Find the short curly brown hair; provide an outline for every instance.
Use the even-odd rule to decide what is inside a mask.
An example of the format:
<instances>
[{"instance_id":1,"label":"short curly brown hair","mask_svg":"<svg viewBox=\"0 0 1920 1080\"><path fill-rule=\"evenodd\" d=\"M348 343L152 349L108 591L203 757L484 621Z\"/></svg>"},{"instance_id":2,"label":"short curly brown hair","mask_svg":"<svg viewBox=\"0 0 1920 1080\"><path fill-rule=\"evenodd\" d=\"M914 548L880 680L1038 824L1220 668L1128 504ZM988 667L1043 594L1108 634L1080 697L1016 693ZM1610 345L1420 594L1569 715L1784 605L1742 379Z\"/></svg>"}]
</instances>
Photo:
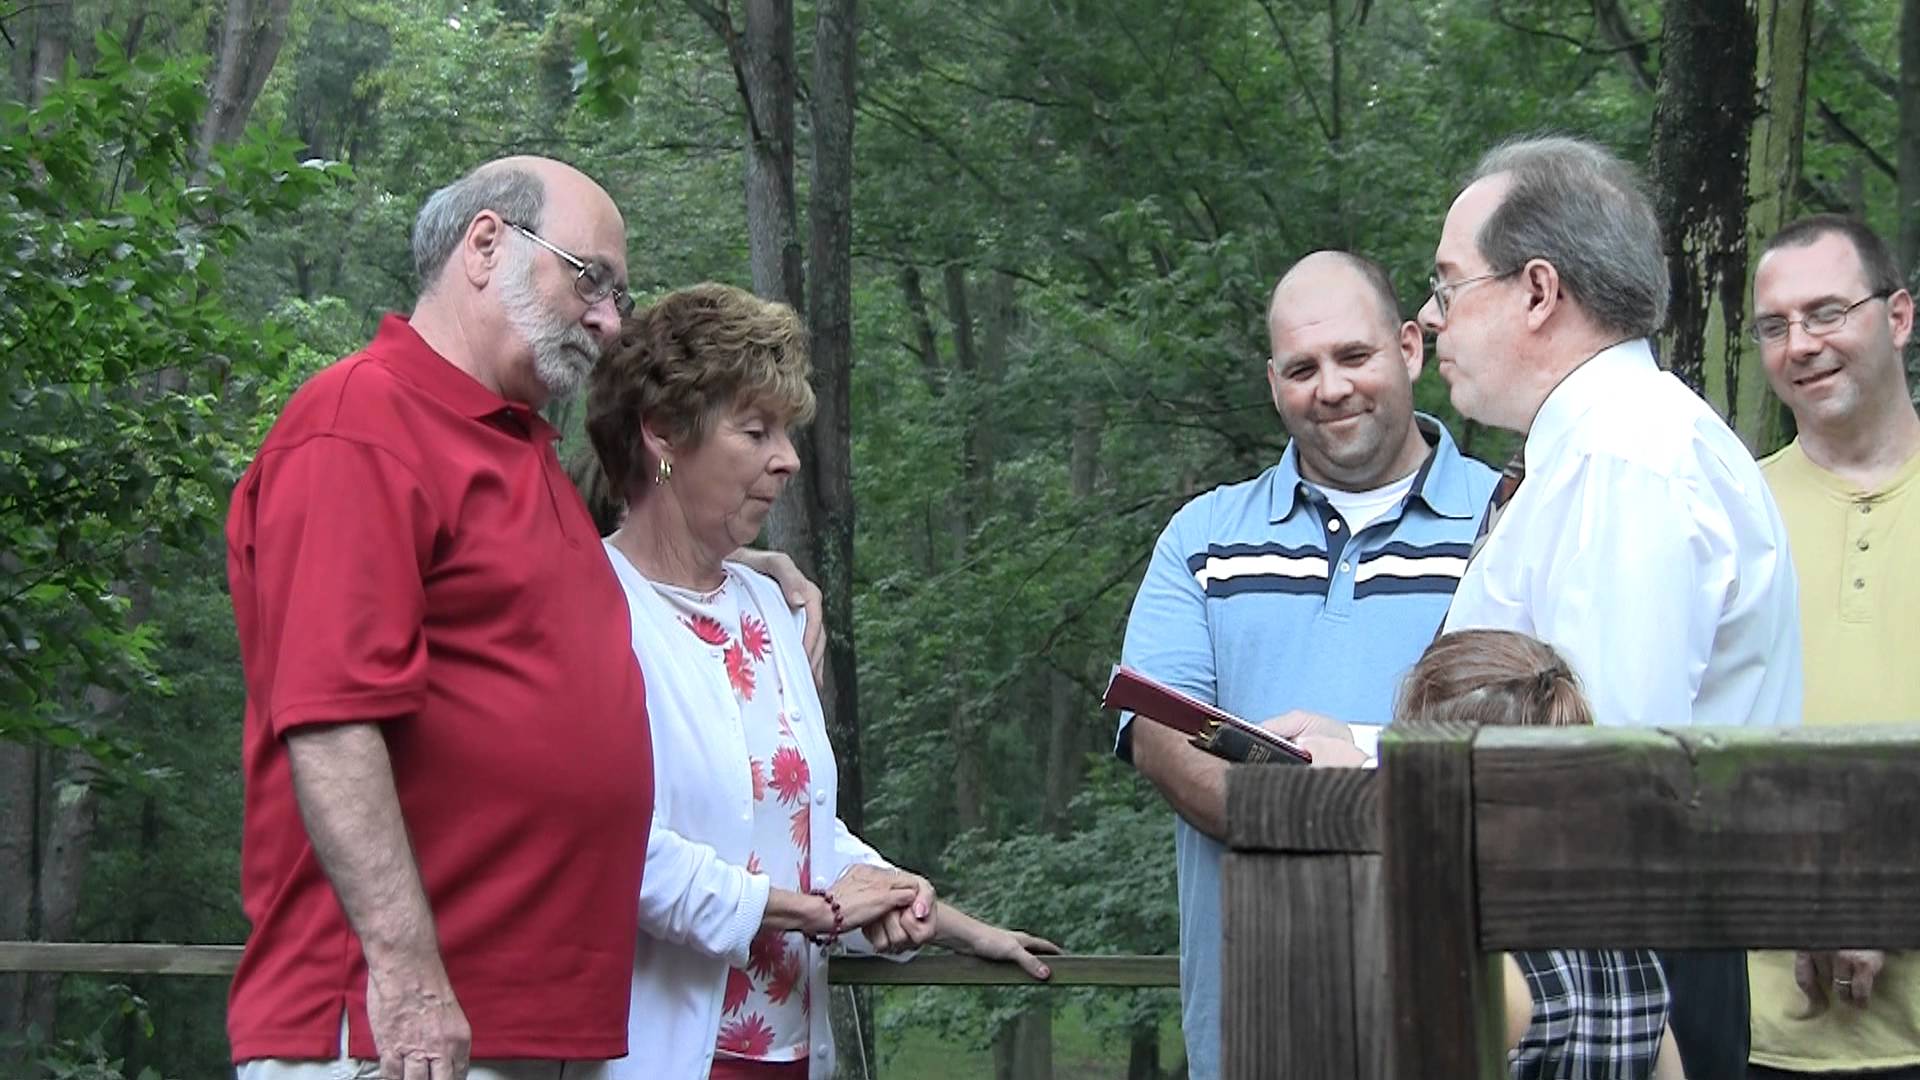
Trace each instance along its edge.
<instances>
[{"instance_id":1,"label":"short curly brown hair","mask_svg":"<svg viewBox=\"0 0 1920 1080\"><path fill-rule=\"evenodd\" d=\"M786 304L765 300L739 288L709 282L678 290L626 318L617 341L596 366L590 380L585 427L605 475L607 490L617 497L629 497L654 467L645 450L641 422L648 420L673 440L698 447L722 412L747 402L765 405L794 425L808 423L815 410L806 327L796 312Z\"/></svg>"}]
</instances>

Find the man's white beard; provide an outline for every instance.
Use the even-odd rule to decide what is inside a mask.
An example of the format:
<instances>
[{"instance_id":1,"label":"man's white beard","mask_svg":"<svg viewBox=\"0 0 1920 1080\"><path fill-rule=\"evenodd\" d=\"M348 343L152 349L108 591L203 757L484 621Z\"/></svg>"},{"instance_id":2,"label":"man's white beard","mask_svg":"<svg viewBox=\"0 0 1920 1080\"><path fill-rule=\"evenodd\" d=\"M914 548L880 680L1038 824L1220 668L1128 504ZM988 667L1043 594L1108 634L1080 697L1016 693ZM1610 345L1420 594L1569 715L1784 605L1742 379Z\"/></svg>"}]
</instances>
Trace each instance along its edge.
<instances>
[{"instance_id":1,"label":"man's white beard","mask_svg":"<svg viewBox=\"0 0 1920 1080\"><path fill-rule=\"evenodd\" d=\"M533 350L535 375L551 395L557 398L571 396L584 382L601 353L596 339L576 320L570 320L546 308L532 286L533 264L531 257L523 257L518 267L511 268L504 276L501 293L502 304L510 323L525 339Z\"/></svg>"}]
</instances>

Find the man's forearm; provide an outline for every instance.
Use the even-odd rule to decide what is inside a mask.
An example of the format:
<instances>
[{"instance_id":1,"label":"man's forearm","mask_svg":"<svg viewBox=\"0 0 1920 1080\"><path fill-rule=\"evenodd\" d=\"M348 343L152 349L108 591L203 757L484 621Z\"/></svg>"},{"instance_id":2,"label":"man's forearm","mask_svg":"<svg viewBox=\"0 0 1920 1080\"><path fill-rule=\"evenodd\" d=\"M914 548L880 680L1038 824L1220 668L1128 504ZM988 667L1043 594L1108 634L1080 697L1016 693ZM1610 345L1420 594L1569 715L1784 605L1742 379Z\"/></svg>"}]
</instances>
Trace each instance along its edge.
<instances>
[{"instance_id":1,"label":"man's forearm","mask_svg":"<svg viewBox=\"0 0 1920 1080\"><path fill-rule=\"evenodd\" d=\"M1224 842L1226 830L1226 762L1191 745L1185 735L1157 723L1136 718L1132 723L1132 757L1135 768L1152 781L1180 816L1212 838Z\"/></svg>"},{"instance_id":2,"label":"man's forearm","mask_svg":"<svg viewBox=\"0 0 1920 1080\"><path fill-rule=\"evenodd\" d=\"M378 978L390 969L414 968L417 978L445 980L434 924L400 808L385 739L374 723L354 723L313 727L287 735L286 740L296 798L315 853L365 951L369 967Z\"/></svg>"}]
</instances>

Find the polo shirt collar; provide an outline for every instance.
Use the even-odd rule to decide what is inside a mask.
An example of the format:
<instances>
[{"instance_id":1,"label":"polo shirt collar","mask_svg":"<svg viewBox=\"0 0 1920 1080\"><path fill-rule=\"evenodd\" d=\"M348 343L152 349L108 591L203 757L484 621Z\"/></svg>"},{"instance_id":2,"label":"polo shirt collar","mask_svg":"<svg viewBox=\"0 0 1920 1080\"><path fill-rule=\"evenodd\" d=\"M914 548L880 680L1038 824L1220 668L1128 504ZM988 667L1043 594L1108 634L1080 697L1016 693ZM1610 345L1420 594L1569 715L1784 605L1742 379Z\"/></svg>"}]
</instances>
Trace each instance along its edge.
<instances>
[{"instance_id":1,"label":"polo shirt collar","mask_svg":"<svg viewBox=\"0 0 1920 1080\"><path fill-rule=\"evenodd\" d=\"M532 439L554 441L559 434L531 405L506 399L488 388L433 349L410 324L406 316L391 313L384 316L376 334L366 351L391 366L399 375L461 415L483 420L506 419Z\"/></svg>"},{"instance_id":2,"label":"polo shirt collar","mask_svg":"<svg viewBox=\"0 0 1920 1080\"><path fill-rule=\"evenodd\" d=\"M1442 517L1463 519L1477 516L1484 508L1484 497L1476 501L1471 490L1471 478L1447 428L1431 415L1415 413L1415 424L1431 448L1416 475L1410 498L1420 500L1434 513ZM1274 471L1270 495L1269 523L1278 523L1291 516L1297 506L1305 481L1299 471L1297 441L1290 441Z\"/></svg>"},{"instance_id":3,"label":"polo shirt collar","mask_svg":"<svg viewBox=\"0 0 1920 1080\"><path fill-rule=\"evenodd\" d=\"M1528 471L1535 471L1565 437L1572 432L1586 413L1609 396L1607 386L1620 378L1659 370L1649 342L1642 337L1618 343L1602 350L1570 372L1551 391L1537 412L1525 437L1524 456Z\"/></svg>"}]
</instances>

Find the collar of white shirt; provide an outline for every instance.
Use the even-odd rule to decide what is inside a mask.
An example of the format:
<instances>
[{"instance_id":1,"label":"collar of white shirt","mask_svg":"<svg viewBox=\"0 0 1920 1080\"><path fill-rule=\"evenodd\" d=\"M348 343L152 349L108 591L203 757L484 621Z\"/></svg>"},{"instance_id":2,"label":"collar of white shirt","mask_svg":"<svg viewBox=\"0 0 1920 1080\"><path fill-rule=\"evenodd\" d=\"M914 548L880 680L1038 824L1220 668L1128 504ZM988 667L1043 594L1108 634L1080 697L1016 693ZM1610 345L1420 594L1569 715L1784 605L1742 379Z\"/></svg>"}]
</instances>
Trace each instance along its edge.
<instances>
[{"instance_id":1,"label":"collar of white shirt","mask_svg":"<svg viewBox=\"0 0 1920 1080\"><path fill-rule=\"evenodd\" d=\"M1526 436L1524 451L1527 471L1536 471L1563 439L1576 428L1581 417L1608 396L1606 386L1624 374L1658 371L1650 343L1645 338L1635 338L1603 349L1569 373L1549 394L1538 411Z\"/></svg>"}]
</instances>

